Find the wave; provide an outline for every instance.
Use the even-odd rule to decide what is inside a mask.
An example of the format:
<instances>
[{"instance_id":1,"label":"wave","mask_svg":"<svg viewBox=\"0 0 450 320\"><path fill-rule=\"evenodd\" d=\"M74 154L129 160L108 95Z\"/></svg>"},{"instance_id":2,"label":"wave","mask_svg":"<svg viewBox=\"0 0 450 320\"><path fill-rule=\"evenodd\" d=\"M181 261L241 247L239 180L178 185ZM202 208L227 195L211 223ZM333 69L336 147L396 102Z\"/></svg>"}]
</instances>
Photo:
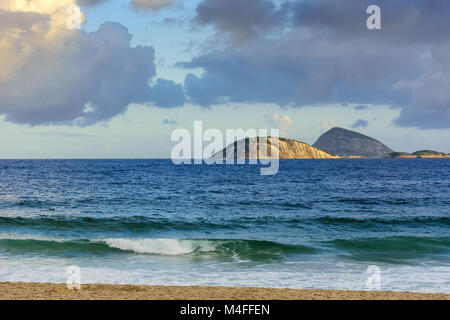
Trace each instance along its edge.
<instances>
[{"instance_id":1,"label":"wave","mask_svg":"<svg viewBox=\"0 0 450 320\"><path fill-rule=\"evenodd\" d=\"M340 248L351 250L365 250L404 253L415 253L426 252L430 253L437 252L443 252L450 249L450 238L448 237L437 238L408 236L391 236L393 237L375 238L360 238L352 240L344 239L338 239L328 242Z\"/></svg>"},{"instance_id":2,"label":"wave","mask_svg":"<svg viewBox=\"0 0 450 320\"><path fill-rule=\"evenodd\" d=\"M326 242L325 244L331 246L339 251L344 255L348 255L352 258L357 260L374 261L378 261L392 263L404 263L419 258L432 255L436 258L447 260L449 259L450 245L450 237L431 237L409 236L390 236L392 237L374 238L338 239Z\"/></svg>"},{"instance_id":3,"label":"wave","mask_svg":"<svg viewBox=\"0 0 450 320\"><path fill-rule=\"evenodd\" d=\"M403 217L399 216L392 217L384 215L380 216L373 215L359 218L346 215L341 217L331 216L304 216L300 217L278 216L251 216L229 219L214 219L196 218L188 220L172 218L136 216L95 218L91 217L69 217L57 215L49 216L19 217L0 217L0 227L5 228L34 228L56 230L64 230L79 229L96 233L101 232L118 232L129 231L133 232L164 231L193 231L200 230L205 231L239 229L245 229L270 225L285 225L289 227L299 227L313 223L324 225L332 225L358 228L363 227L371 227L381 225L391 226L398 225L421 228L425 225L430 226L450 226L450 216L425 216L415 217L407 216Z\"/></svg>"},{"instance_id":4,"label":"wave","mask_svg":"<svg viewBox=\"0 0 450 320\"><path fill-rule=\"evenodd\" d=\"M267 201L251 200L252 199L248 200L237 201L236 204L242 206L252 206L265 207L263 206L276 207L295 208L312 209L312 207L306 204L298 202L293 202L271 201Z\"/></svg>"},{"instance_id":5,"label":"wave","mask_svg":"<svg viewBox=\"0 0 450 320\"><path fill-rule=\"evenodd\" d=\"M400 217L399 216L393 217L386 216L380 217L374 216L361 218L345 217L339 217L323 216L313 219L317 222L324 224L343 224L347 225L356 224L386 224L391 225L395 224L424 226L422 225L425 224L450 225L450 216L430 216L410 217L412 216Z\"/></svg>"},{"instance_id":6,"label":"wave","mask_svg":"<svg viewBox=\"0 0 450 320\"><path fill-rule=\"evenodd\" d=\"M117 250L99 242L94 242L87 239L63 239L41 238L14 237L12 238L4 238L0 239L0 248L10 253L35 253L45 255L59 255L65 253L69 255L73 253L79 253L90 252L92 253L113 252Z\"/></svg>"},{"instance_id":7,"label":"wave","mask_svg":"<svg viewBox=\"0 0 450 320\"><path fill-rule=\"evenodd\" d=\"M164 218L159 218L139 216L117 217L104 217L100 218L84 217L68 217L56 215L54 216L15 217L0 217L0 226L11 227L34 227L54 229L60 230L80 228L85 231L89 230L102 231L119 231L124 230L137 232L141 232L155 230L172 230L185 231L201 229L216 229L233 227L226 224L216 223L202 219L190 222L189 221Z\"/></svg>"},{"instance_id":8,"label":"wave","mask_svg":"<svg viewBox=\"0 0 450 320\"><path fill-rule=\"evenodd\" d=\"M311 247L296 245L291 245L268 241L256 240L226 239L183 239L145 238L139 239L117 238L89 239L62 239L40 238L18 238L10 237L8 238L0 238L0 248L9 251L35 252L43 254L53 254L90 253L97 254L122 253L149 254L167 256L173 256L188 255L193 256L206 255L225 258L235 258L252 260L281 258L290 254L311 254L318 251Z\"/></svg>"},{"instance_id":9,"label":"wave","mask_svg":"<svg viewBox=\"0 0 450 320\"><path fill-rule=\"evenodd\" d=\"M326 199L322 199L317 202L326 203L340 203L348 205L355 205L378 206L378 205L385 206L400 206L404 205L417 206L422 206L426 204L440 204L444 205L449 203L445 198L427 197L422 198L420 197L411 197L393 198L388 196L383 198L377 197L369 198L357 197L353 197L347 198L337 197Z\"/></svg>"}]
</instances>

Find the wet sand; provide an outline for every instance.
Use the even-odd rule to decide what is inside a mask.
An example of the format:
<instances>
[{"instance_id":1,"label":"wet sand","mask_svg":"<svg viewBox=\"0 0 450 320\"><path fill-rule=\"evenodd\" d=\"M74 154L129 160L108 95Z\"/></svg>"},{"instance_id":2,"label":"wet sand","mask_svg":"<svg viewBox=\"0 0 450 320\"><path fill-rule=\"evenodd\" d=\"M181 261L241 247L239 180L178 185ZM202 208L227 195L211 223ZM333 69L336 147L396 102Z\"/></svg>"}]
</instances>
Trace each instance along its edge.
<instances>
[{"instance_id":1,"label":"wet sand","mask_svg":"<svg viewBox=\"0 0 450 320\"><path fill-rule=\"evenodd\" d=\"M149 300L241 300L245 299L254 300L380 300L428 300L433 299L450 300L450 294L402 292L364 291L330 290L312 290L261 288L239 287L212 287L190 286L168 286L134 285L94 284L82 284L80 290L71 290L64 284L11 282L0 282L0 299L4 300L21 299L27 299L40 300L44 299L59 300L73 299L84 300L138 300L142 299Z\"/></svg>"}]
</instances>

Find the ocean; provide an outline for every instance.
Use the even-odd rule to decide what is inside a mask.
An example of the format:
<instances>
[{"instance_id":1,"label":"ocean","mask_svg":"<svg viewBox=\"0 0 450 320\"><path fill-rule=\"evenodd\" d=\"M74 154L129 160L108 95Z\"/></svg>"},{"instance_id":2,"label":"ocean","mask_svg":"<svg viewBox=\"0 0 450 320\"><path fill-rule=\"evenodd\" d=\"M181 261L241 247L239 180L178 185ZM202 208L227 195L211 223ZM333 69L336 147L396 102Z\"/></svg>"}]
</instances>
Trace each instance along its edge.
<instances>
[{"instance_id":1,"label":"ocean","mask_svg":"<svg viewBox=\"0 0 450 320\"><path fill-rule=\"evenodd\" d=\"M280 160L279 174L261 177L259 165L175 165L169 160L0 160L0 281L66 282L68 265L80 266L82 283L116 283L166 285L245 286L368 290L374 282L368 282L375 269L380 290L431 292L450 292L450 159L340 159L336 160Z\"/></svg>"}]
</instances>

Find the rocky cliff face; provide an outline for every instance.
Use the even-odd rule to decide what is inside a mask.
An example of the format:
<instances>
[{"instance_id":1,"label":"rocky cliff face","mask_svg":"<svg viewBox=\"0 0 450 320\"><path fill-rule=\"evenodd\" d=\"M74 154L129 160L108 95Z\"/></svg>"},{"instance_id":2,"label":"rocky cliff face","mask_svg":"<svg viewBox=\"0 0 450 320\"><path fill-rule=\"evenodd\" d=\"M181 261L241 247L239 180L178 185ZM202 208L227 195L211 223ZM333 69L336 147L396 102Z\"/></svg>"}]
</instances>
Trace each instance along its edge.
<instances>
[{"instance_id":1,"label":"rocky cliff face","mask_svg":"<svg viewBox=\"0 0 450 320\"><path fill-rule=\"evenodd\" d=\"M319 137L319 138L313 145L313 146L342 157L353 157L358 156L366 158L378 158L387 156L394 152L392 150L380 142L372 138L356 132L341 128L336 127L331 129Z\"/></svg>"},{"instance_id":2,"label":"rocky cliff face","mask_svg":"<svg viewBox=\"0 0 450 320\"><path fill-rule=\"evenodd\" d=\"M243 158L238 153L239 147L246 151L244 157L247 159L270 158L275 153L273 141L271 137L267 137L266 153L264 150L264 141L257 138L253 138L240 140L228 146L220 152L216 153L213 157L222 159L231 158ZM282 159L327 159L340 158L338 157L304 143L294 140L283 138L279 138L278 142L279 158ZM234 144L234 155L232 150Z\"/></svg>"}]
</instances>

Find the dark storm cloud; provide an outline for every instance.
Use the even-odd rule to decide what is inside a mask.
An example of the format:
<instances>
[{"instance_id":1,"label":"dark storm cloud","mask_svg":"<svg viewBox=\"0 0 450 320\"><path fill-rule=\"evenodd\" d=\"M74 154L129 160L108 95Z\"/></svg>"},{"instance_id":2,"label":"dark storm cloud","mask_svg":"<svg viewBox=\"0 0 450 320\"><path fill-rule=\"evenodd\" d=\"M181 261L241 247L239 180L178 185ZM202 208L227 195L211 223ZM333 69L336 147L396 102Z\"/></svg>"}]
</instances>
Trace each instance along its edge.
<instances>
[{"instance_id":1,"label":"dark storm cloud","mask_svg":"<svg viewBox=\"0 0 450 320\"><path fill-rule=\"evenodd\" d=\"M190 94L192 103L205 106L226 102L229 100L236 102L249 102L259 99L262 101L286 104L298 98L295 82L277 69L272 69L266 68L261 70L256 66L251 65L240 55L232 56L222 59L212 54L199 57L186 64L180 64L178 65L187 68L206 67L218 71L216 72L208 72L200 78L193 74L186 75L185 84L185 90Z\"/></svg>"},{"instance_id":2,"label":"dark storm cloud","mask_svg":"<svg viewBox=\"0 0 450 320\"><path fill-rule=\"evenodd\" d=\"M231 35L233 40L240 41L255 37L260 34L266 32L280 22L278 13L275 9L275 5L270 0L253 0L249 1L235 0L206 0L199 4L196 10L197 15L193 22L202 25L214 25L218 31L222 33L227 33Z\"/></svg>"},{"instance_id":3,"label":"dark storm cloud","mask_svg":"<svg viewBox=\"0 0 450 320\"><path fill-rule=\"evenodd\" d=\"M397 121L398 125L425 128L450 128L450 95L448 90L450 81L450 1L442 0L379 1L353 0L344 1L322 0L285 1L278 6L268 0L246 1L204 0L198 7L194 23L213 26L217 31L217 37L227 34L233 39L226 48L210 52L178 65L188 68L202 68L205 72L199 77L189 73L185 80L185 89L192 102L206 106L223 102L271 102L283 105L301 106L328 103L387 104L401 108L401 114ZM382 30L370 30L366 28L367 7L374 4L381 6Z\"/></svg>"},{"instance_id":4,"label":"dark storm cloud","mask_svg":"<svg viewBox=\"0 0 450 320\"><path fill-rule=\"evenodd\" d=\"M428 1L424 0L401 0L397 1L383 0L347 0L343 3L335 0L308 0L304 1L291 1L284 4L284 10L292 12L292 24L296 26L313 26L333 34L342 39L352 39L370 34L372 38L376 37L380 39L406 43L427 41L428 42L439 41L447 38L445 30L449 31L448 14L450 7L450 2L445 0ZM378 5L381 9L382 23L382 31L375 33L366 28L366 20L368 16L365 9L374 4Z\"/></svg>"},{"instance_id":5,"label":"dark storm cloud","mask_svg":"<svg viewBox=\"0 0 450 320\"><path fill-rule=\"evenodd\" d=\"M366 128L368 125L369 124L367 120L359 119L354 123L353 123L351 127L355 129L362 127L362 128Z\"/></svg>"}]
</instances>

